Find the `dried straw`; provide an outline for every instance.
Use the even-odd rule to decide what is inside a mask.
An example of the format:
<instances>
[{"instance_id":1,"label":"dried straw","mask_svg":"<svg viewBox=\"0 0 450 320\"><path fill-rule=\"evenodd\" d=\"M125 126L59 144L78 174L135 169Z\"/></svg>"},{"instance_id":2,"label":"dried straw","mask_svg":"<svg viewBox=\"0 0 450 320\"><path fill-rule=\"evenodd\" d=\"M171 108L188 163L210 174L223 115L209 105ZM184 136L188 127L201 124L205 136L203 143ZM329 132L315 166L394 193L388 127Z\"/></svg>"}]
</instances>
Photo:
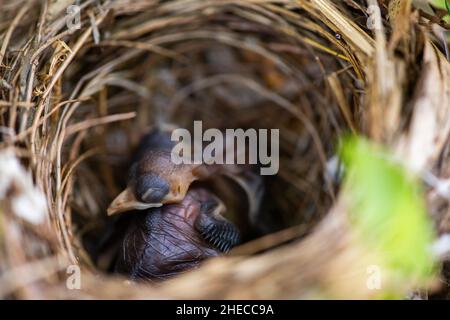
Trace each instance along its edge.
<instances>
[{"instance_id":1,"label":"dried straw","mask_svg":"<svg viewBox=\"0 0 450 320\"><path fill-rule=\"evenodd\" d=\"M435 29L449 27L434 16L415 10L408 0L398 8L396 1L264 0L153 0L81 1L81 28L68 28L66 9L73 1L62 0L36 1L15 0L3 2L0 6L0 170L6 168L10 178L0 180L0 296L22 298L288 298L333 297L370 298L373 293L364 288L364 264L372 258L358 244L347 227L346 207L333 180L325 174L328 160L335 154L337 138L347 131L361 134L390 147L413 170L421 175L435 177L428 190L429 209L441 234L450 232L449 193L441 190L450 175L448 161L448 139L450 127L450 65L444 54L446 46ZM259 220L268 235L245 244L229 256L211 260L200 269L158 286L127 283L119 277L106 274L92 260L85 247L87 235L96 233L105 225L107 205L120 189L131 148L149 126L175 124L188 127L194 119L202 119L207 126L222 128L281 128L281 160L279 176L267 182L266 212ZM46 203L46 208L37 221L31 213L21 215L14 207L17 198L26 199L29 211L37 210L32 199ZM366 26L368 5L381 6L382 28L372 31ZM81 290L68 290L68 265L80 266L82 273ZM28 171L33 179L25 180ZM413 288L405 286L404 294Z\"/></svg>"}]
</instances>

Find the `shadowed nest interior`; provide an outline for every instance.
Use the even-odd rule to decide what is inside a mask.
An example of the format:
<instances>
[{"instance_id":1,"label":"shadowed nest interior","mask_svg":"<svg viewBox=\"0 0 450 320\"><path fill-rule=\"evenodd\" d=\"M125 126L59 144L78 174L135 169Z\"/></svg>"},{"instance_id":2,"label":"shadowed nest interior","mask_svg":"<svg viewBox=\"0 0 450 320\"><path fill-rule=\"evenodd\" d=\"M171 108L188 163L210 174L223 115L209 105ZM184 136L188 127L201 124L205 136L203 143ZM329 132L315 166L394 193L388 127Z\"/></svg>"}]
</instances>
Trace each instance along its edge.
<instances>
[{"instance_id":1,"label":"shadowed nest interior","mask_svg":"<svg viewBox=\"0 0 450 320\"><path fill-rule=\"evenodd\" d=\"M410 7L396 10L381 0L382 28L377 35L367 28L366 1L343 1L311 0L287 1L190 0L176 1L80 1L80 28L67 25L76 20L65 12L72 1L7 1L2 6L0 66L0 97L1 149L12 149L31 172L35 183L44 194L48 205L47 222L38 226L15 216L12 207L7 205L0 225L1 295L30 298L129 298L182 297L186 298L225 297L297 298L315 296L318 289L307 291L324 272L330 278L331 269L342 267L343 262L313 272L314 265L325 265L340 247L324 248L343 230L334 230L328 239L327 231L299 247L292 247L326 216L338 196L338 184L328 170L336 153L338 137L347 132L362 133L375 140L402 150L414 149L401 138L412 132L418 87L427 89L423 75L426 66L445 63L439 51L439 39ZM190 129L194 120L202 120L205 128L231 128L280 129L280 170L277 176L264 178L265 192L258 232L232 256L223 258L204 272L208 286L199 287L198 274L158 287L124 283L121 278L103 272L108 268L92 257L93 248L107 229L106 207L124 186L131 153L141 136L152 127L177 126ZM66 290L67 265L80 265L82 272L82 290ZM430 154L441 154L448 135L447 124L432 127L439 139ZM439 227L445 230L446 203L435 210ZM310 263L296 265L296 254L301 257L300 247L312 259ZM291 272L272 264L273 260L290 262ZM436 162L427 159L429 170L436 169ZM318 241L324 241L317 249L309 249ZM444 70L440 84L449 76ZM447 99L440 108L450 108ZM252 255L269 249L266 255ZM396 25L391 21L398 14ZM391 22L385 18L390 12Z\"/></svg>"}]
</instances>

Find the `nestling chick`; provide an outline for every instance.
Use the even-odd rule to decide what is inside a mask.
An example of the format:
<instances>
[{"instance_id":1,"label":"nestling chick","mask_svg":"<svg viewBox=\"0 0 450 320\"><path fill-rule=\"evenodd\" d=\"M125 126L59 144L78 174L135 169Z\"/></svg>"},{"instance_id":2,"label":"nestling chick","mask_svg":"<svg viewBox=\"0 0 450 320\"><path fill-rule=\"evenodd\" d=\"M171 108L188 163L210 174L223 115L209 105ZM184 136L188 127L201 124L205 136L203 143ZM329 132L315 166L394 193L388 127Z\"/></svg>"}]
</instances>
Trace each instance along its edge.
<instances>
[{"instance_id":1,"label":"nestling chick","mask_svg":"<svg viewBox=\"0 0 450 320\"><path fill-rule=\"evenodd\" d=\"M194 167L191 165L176 165L171 162L171 150L174 144L167 133L156 129L143 137L133 158L129 173L128 181L126 189L117 196L110 205L107 211L109 215L135 210L142 210L155 207L159 207L163 204L180 202L184 197L191 182L196 179L193 173Z\"/></svg>"},{"instance_id":2,"label":"nestling chick","mask_svg":"<svg viewBox=\"0 0 450 320\"><path fill-rule=\"evenodd\" d=\"M223 217L224 207L220 200L211 193L201 188L195 188L188 191L185 197L180 203L166 205L160 208L154 208L135 212L136 217L132 222L124 238L123 245L116 264L116 271L128 275L131 279L162 280L170 278L189 269L197 267L206 258L217 256L228 251L239 242L239 231Z\"/></svg>"},{"instance_id":3,"label":"nestling chick","mask_svg":"<svg viewBox=\"0 0 450 320\"><path fill-rule=\"evenodd\" d=\"M201 181L210 179L221 175L229 177L242 187L249 197L250 207L250 212L256 212L259 200L255 200L255 193L261 198L261 179L250 172L245 166L229 165L183 164L173 164L171 157L171 151L175 144L170 138L170 133L156 129L143 137L133 160L126 189L115 198L107 210L109 215L135 210L144 210L150 208L159 207L165 204L178 203L182 201L192 183L197 180Z\"/></svg>"}]
</instances>

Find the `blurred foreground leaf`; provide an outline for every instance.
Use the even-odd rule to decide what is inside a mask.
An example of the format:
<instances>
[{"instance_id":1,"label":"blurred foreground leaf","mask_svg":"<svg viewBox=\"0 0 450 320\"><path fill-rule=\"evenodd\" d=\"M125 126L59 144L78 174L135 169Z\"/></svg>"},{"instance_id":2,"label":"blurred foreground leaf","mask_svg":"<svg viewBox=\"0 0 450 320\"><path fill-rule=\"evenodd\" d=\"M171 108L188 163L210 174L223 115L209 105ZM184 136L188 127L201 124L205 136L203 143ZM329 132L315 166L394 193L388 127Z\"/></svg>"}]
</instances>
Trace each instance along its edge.
<instances>
[{"instance_id":1,"label":"blurred foreground leaf","mask_svg":"<svg viewBox=\"0 0 450 320\"><path fill-rule=\"evenodd\" d=\"M344 183L344 191L348 196L350 220L366 246L377 254L396 281L411 282L418 283L429 279L436 273L436 267L433 255L430 249L434 236L432 224L427 214L420 183L416 177L412 176L399 164L389 157L389 154L377 146L362 138L348 137L342 141L341 155L346 169L346 175Z\"/></svg>"},{"instance_id":2,"label":"blurred foreground leaf","mask_svg":"<svg viewBox=\"0 0 450 320\"><path fill-rule=\"evenodd\" d=\"M432 3L436 6L440 8L447 9L450 15L450 5L448 0L433 0Z\"/></svg>"},{"instance_id":3,"label":"blurred foreground leaf","mask_svg":"<svg viewBox=\"0 0 450 320\"><path fill-rule=\"evenodd\" d=\"M443 16L443 20L447 22L447 24L450 20L450 4L449 0L433 0L430 2L438 8L442 9L447 10L448 14L444 17Z\"/></svg>"}]
</instances>

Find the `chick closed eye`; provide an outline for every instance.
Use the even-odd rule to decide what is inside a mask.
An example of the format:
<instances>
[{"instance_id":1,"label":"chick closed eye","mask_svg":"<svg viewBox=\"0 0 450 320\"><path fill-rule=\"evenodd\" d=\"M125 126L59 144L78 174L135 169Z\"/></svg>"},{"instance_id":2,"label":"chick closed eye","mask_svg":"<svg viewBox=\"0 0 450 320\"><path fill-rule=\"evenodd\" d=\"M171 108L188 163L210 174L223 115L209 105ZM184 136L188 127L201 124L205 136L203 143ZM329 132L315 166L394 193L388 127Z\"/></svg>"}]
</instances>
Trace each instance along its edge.
<instances>
[{"instance_id":1,"label":"chick closed eye","mask_svg":"<svg viewBox=\"0 0 450 320\"><path fill-rule=\"evenodd\" d=\"M161 203L170 190L170 185L166 180L159 176L151 172L149 172L142 175L135 179L134 183L134 190L136 194L137 199L144 202L149 203Z\"/></svg>"},{"instance_id":2,"label":"chick closed eye","mask_svg":"<svg viewBox=\"0 0 450 320\"><path fill-rule=\"evenodd\" d=\"M184 197L190 185L196 178L192 173L192 166L188 165L175 165L171 160L170 151L164 150L148 150L142 153L141 157L130 167L129 178L126 189L113 200L108 209L108 215L127 211L148 209L149 208L171 203L179 203Z\"/></svg>"}]
</instances>

